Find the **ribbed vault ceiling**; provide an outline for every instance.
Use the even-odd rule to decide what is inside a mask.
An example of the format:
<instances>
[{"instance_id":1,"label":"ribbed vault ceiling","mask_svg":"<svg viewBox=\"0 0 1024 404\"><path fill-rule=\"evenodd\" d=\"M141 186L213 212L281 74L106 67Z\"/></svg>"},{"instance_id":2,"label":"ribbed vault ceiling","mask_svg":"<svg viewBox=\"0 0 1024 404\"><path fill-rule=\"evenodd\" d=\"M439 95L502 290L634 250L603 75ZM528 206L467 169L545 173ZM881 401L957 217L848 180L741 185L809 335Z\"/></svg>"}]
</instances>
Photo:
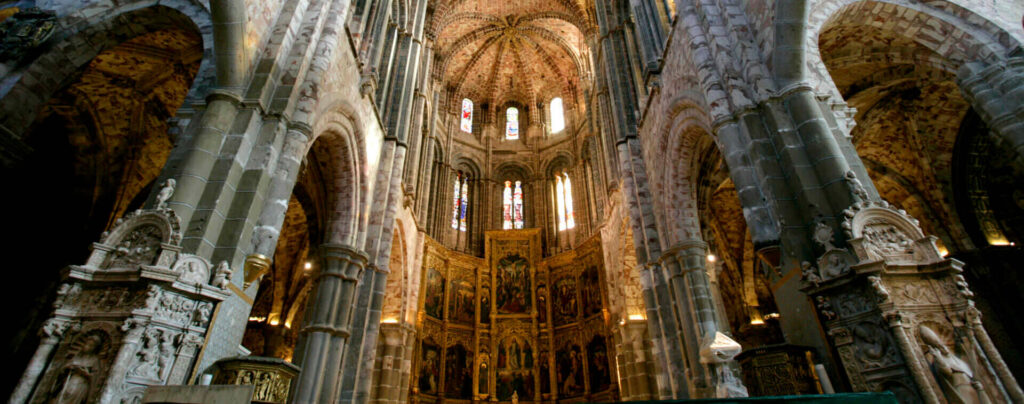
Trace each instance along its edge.
<instances>
[{"instance_id":1,"label":"ribbed vault ceiling","mask_svg":"<svg viewBox=\"0 0 1024 404\"><path fill-rule=\"evenodd\" d=\"M433 74L453 91L452 95L457 98L470 98L478 105L485 103L499 105L512 100L526 105L555 96L569 97L577 93L584 70L585 47L584 34L593 29L583 3L576 0L531 0L519 1L469 0L452 0L439 4L428 26L428 32L435 40L434 48L437 56Z\"/></svg>"}]
</instances>

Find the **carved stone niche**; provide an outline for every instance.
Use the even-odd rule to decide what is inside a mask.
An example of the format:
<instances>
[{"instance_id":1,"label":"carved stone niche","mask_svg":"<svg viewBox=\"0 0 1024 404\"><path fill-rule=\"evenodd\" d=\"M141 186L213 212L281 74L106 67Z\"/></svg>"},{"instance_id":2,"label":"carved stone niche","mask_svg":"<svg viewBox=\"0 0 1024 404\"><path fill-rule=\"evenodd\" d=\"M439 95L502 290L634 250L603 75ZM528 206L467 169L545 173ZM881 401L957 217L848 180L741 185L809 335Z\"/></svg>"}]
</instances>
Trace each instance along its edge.
<instances>
[{"instance_id":1,"label":"carved stone niche","mask_svg":"<svg viewBox=\"0 0 1024 404\"><path fill-rule=\"evenodd\" d=\"M266 403L283 404L287 402L293 382L300 370L298 366L286 361L276 358L245 356L218 360L213 366L214 374L213 384L253 385L254 389L251 403Z\"/></svg>"},{"instance_id":2,"label":"carved stone niche","mask_svg":"<svg viewBox=\"0 0 1024 404\"><path fill-rule=\"evenodd\" d=\"M63 283L58 290L52 316L41 329L42 341L10 400L11 403L134 403L139 401L148 385L187 384L200 350L204 345L216 305L229 296L224 280L231 272L225 262L215 268L204 258L181 253L181 233L177 218L169 208L153 210L139 210L127 215L97 242L86 264L71 266L62 272Z\"/></svg>"},{"instance_id":3,"label":"carved stone niche","mask_svg":"<svg viewBox=\"0 0 1024 404\"><path fill-rule=\"evenodd\" d=\"M916 220L885 202L861 201L844 211L845 219L842 224L852 251L832 246L824 255L847 254L853 259L847 274L840 276L827 276L804 263L805 291L816 303L824 325L851 386L857 391L896 391L903 402L956 403L1024 402L1024 394L992 344L972 300L973 296L962 276L962 262L941 256L932 236L925 236ZM819 259L819 266L827 260Z\"/></svg>"}]
</instances>

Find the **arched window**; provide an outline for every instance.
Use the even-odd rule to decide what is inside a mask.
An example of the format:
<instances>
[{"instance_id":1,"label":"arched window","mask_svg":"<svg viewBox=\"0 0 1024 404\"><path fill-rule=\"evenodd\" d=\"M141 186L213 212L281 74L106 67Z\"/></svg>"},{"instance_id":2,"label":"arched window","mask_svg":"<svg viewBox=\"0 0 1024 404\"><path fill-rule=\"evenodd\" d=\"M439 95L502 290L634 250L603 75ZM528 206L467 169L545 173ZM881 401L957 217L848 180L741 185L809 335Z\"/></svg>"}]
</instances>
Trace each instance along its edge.
<instances>
[{"instance_id":1,"label":"arched window","mask_svg":"<svg viewBox=\"0 0 1024 404\"><path fill-rule=\"evenodd\" d=\"M524 228L523 199L522 186L521 181L514 181L514 187L512 181L505 181L503 193L503 229L520 229Z\"/></svg>"},{"instance_id":2,"label":"arched window","mask_svg":"<svg viewBox=\"0 0 1024 404\"><path fill-rule=\"evenodd\" d=\"M563 103L562 99L558 97L552 99L550 104L551 124L551 133L557 133L563 130L565 126Z\"/></svg>"},{"instance_id":3,"label":"arched window","mask_svg":"<svg viewBox=\"0 0 1024 404\"><path fill-rule=\"evenodd\" d=\"M512 220L512 196L511 181L505 181L504 185L503 196L503 230L512 229L513 225Z\"/></svg>"},{"instance_id":4,"label":"arched window","mask_svg":"<svg viewBox=\"0 0 1024 404\"><path fill-rule=\"evenodd\" d=\"M472 133L472 125L473 105L472 101L467 98L462 100L462 109L461 122L460 126L461 130L467 133Z\"/></svg>"},{"instance_id":5,"label":"arched window","mask_svg":"<svg viewBox=\"0 0 1024 404\"><path fill-rule=\"evenodd\" d=\"M506 139L514 140L519 138L518 109L514 107L507 108L506 117L507 118L506 125Z\"/></svg>"},{"instance_id":6,"label":"arched window","mask_svg":"<svg viewBox=\"0 0 1024 404\"><path fill-rule=\"evenodd\" d=\"M523 206L523 194L520 180L516 181L513 196L513 211L514 209L513 223L515 229L521 229L524 227Z\"/></svg>"},{"instance_id":7,"label":"arched window","mask_svg":"<svg viewBox=\"0 0 1024 404\"><path fill-rule=\"evenodd\" d=\"M454 181L453 205L452 228L462 231L466 231L466 217L468 206L468 185L466 176L460 172L457 175Z\"/></svg>"},{"instance_id":8,"label":"arched window","mask_svg":"<svg viewBox=\"0 0 1024 404\"><path fill-rule=\"evenodd\" d=\"M555 176L555 188L556 210L558 222L558 231L575 228L575 224L572 195L572 188L571 181L567 173L563 173Z\"/></svg>"}]
</instances>

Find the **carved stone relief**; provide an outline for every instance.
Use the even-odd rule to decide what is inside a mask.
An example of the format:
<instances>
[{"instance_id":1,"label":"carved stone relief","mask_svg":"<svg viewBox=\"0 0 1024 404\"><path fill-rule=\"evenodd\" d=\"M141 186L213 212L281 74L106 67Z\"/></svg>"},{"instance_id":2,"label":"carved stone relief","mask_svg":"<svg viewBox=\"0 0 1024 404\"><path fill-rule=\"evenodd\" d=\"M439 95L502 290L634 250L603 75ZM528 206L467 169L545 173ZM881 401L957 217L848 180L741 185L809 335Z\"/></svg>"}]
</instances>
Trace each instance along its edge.
<instances>
[{"instance_id":1,"label":"carved stone relief","mask_svg":"<svg viewBox=\"0 0 1024 404\"><path fill-rule=\"evenodd\" d=\"M20 390L11 401L37 403L81 403L86 402L129 403L138 402L146 386L156 384L185 384L192 369L198 351L201 347L216 304L229 296L223 288L209 286L211 275L210 266L204 258L189 255L181 256L176 218L170 209L131 212L107 234L103 235L86 264L70 266L58 290L53 314L40 331L57 347L54 356L47 355L47 346L42 344L36 354L41 360L38 366L30 366L22 380L35 388Z\"/></svg>"},{"instance_id":2,"label":"carved stone relief","mask_svg":"<svg viewBox=\"0 0 1024 404\"><path fill-rule=\"evenodd\" d=\"M820 224L813 239L827 249L818 260L819 273L809 264L803 266L804 291L812 296L852 387L857 391L892 391L899 395L902 402L938 402L961 403L1024 402L1024 394L1003 365L998 352L990 346L977 342L989 340L970 299L974 297L962 275L961 263L941 256L932 238L925 236L914 219L883 201L861 200L845 211L843 225L851 250L841 249L832 244L831 228Z\"/></svg>"}]
</instances>

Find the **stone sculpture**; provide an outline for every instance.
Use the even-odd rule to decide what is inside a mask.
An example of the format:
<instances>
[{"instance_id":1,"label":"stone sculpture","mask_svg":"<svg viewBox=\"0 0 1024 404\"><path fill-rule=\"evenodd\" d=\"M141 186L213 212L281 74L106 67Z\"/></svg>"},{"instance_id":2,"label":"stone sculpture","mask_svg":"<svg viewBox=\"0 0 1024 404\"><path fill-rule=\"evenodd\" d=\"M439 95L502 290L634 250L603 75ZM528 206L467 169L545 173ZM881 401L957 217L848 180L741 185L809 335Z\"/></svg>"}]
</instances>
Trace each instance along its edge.
<instances>
[{"instance_id":1,"label":"stone sculpture","mask_svg":"<svg viewBox=\"0 0 1024 404\"><path fill-rule=\"evenodd\" d=\"M167 202L172 196L175 190L176 185L176 181L173 179L167 179L164 183L157 196L157 209L160 210L167 209Z\"/></svg>"},{"instance_id":2,"label":"stone sculpture","mask_svg":"<svg viewBox=\"0 0 1024 404\"><path fill-rule=\"evenodd\" d=\"M801 265L802 269L801 270L803 280L808 283L814 286L814 287L818 287L822 281L822 278L817 274L817 270L809 262L805 261Z\"/></svg>"},{"instance_id":3,"label":"stone sculpture","mask_svg":"<svg viewBox=\"0 0 1024 404\"><path fill-rule=\"evenodd\" d=\"M932 329L925 325L920 325L919 330L922 341L926 344L927 355L932 366L932 370L941 388L943 393L950 403L961 404L976 404L989 403L980 383L974 379L974 373L966 362L951 352Z\"/></svg>"},{"instance_id":4,"label":"stone sculpture","mask_svg":"<svg viewBox=\"0 0 1024 404\"><path fill-rule=\"evenodd\" d=\"M214 276L211 284L216 287L223 289L227 288L227 287L230 282L231 276L233 272L226 261L221 261L217 266L214 271Z\"/></svg>"},{"instance_id":5,"label":"stone sculpture","mask_svg":"<svg viewBox=\"0 0 1024 404\"><path fill-rule=\"evenodd\" d=\"M90 391L100 375L100 368L101 364L100 357L104 343L103 339L99 334L91 333L83 336L76 344L73 355L61 371L48 402L56 404L80 404L89 402Z\"/></svg>"},{"instance_id":6,"label":"stone sculpture","mask_svg":"<svg viewBox=\"0 0 1024 404\"><path fill-rule=\"evenodd\" d=\"M848 187L853 195L856 195L862 201L869 201L869 196L867 191L861 182L856 177L855 173L851 169L845 173L845 178Z\"/></svg>"}]
</instances>

